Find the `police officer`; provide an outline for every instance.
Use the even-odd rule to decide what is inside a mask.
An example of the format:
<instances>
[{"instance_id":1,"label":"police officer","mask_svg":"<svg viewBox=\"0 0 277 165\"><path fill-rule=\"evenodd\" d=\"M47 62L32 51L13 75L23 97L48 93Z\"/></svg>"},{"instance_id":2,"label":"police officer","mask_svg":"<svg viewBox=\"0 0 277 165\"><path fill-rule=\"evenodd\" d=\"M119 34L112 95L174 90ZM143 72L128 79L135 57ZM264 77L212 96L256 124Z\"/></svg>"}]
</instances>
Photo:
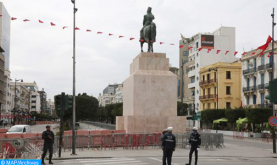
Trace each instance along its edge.
<instances>
[{"instance_id":1,"label":"police officer","mask_svg":"<svg viewBox=\"0 0 277 165\"><path fill-rule=\"evenodd\" d=\"M48 124L46 127L46 131L44 131L42 135L42 139L44 139L44 145L42 157L42 163L40 164L45 165L44 160L44 159L46 155L48 149L49 151L49 164L53 164L51 160L52 159L53 149L54 137L54 133L50 130L50 126Z\"/></svg>"},{"instance_id":2,"label":"police officer","mask_svg":"<svg viewBox=\"0 0 277 165\"><path fill-rule=\"evenodd\" d=\"M199 133L197 132L198 128L196 127L194 127L189 139L189 144L190 142L191 147L189 155L189 163L185 165L191 165L192 157L193 152L195 152L195 165L197 165L198 157L198 149L200 148L201 142L201 137Z\"/></svg>"},{"instance_id":3,"label":"police officer","mask_svg":"<svg viewBox=\"0 0 277 165\"><path fill-rule=\"evenodd\" d=\"M172 133L173 127L168 127L167 130L168 131L164 136L162 139L163 158L163 165L166 165L166 161L167 159L167 164L170 165L171 165L171 163L173 151L175 151L176 143L176 139L174 135Z\"/></svg>"},{"instance_id":4,"label":"police officer","mask_svg":"<svg viewBox=\"0 0 277 165\"><path fill-rule=\"evenodd\" d=\"M162 143L164 135L168 132L167 129L164 129L163 133L162 131L161 141Z\"/></svg>"}]
</instances>

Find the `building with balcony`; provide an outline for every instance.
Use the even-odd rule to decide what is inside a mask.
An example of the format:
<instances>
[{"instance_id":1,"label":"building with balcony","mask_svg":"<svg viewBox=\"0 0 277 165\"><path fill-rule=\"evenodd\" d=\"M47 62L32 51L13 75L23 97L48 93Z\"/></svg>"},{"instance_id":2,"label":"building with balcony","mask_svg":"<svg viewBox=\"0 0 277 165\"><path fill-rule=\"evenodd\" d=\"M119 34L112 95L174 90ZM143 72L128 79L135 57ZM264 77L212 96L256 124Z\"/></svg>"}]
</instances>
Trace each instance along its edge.
<instances>
[{"instance_id":1,"label":"building with balcony","mask_svg":"<svg viewBox=\"0 0 277 165\"><path fill-rule=\"evenodd\" d=\"M115 97L113 101L113 103L123 103L123 84L119 84L117 88L116 87Z\"/></svg>"},{"instance_id":2,"label":"building with balcony","mask_svg":"<svg viewBox=\"0 0 277 165\"><path fill-rule=\"evenodd\" d=\"M201 81L199 82L200 90L200 94L199 99L201 103L200 106L200 110L213 109L228 109L232 108L241 107L241 62L237 61L232 63L220 62L200 68L200 73Z\"/></svg>"},{"instance_id":3,"label":"building with balcony","mask_svg":"<svg viewBox=\"0 0 277 165\"><path fill-rule=\"evenodd\" d=\"M19 84L23 85L24 86L29 89L31 98L30 107L30 112L34 111L38 113L42 112L41 111L40 95L39 91L38 93L39 89L35 81L33 82L20 82Z\"/></svg>"},{"instance_id":4,"label":"building with balcony","mask_svg":"<svg viewBox=\"0 0 277 165\"><path fill-rule=\"evenodd\" d=\"M47 109L46 113L47 113L52 116L56 116L55 110L55 106L54 101L53 102L50 98L47 102Z\"/></svg>"},{"instance_id":5,"label":"building with balcony","mask_svg":"<svg viewBox=\"0 0 277 165\"><path fill-rule=\"evenodd\" d=\"M195 113L200 113L200 100L198 99L200 96L200 87L199 83L201 78L200 77L200 68L219 62L225 62L230 63L234 62L238 60L233 53L230 53L226 55L224 51L217 54L215 50L228 50L229 52L235 52L236 50L235 31L235 27L223 27L223 26L211 33L198 33L188 40L187 46L184 46L184 48L189 47L188 53L187 62L182 61L184 64L183 71L184 75L184 79L189 79L182 82L189 82L184 84L184 91L188 91L188 93L193 93L194 98L190 96L188 97L184 97L184 102L189 103L194 109ZM209 43L211 51L208 52L205 46L205 36L211 39ZM199 121L194 124L199 127L200 122ZM203 50L198 51L200 47ZM189 64L187 63L192 62ZM179 50L182 51L182 49Z\"/></svg>"},{"instance_id":6,"label":"building with balcony","mask_svg":"<svg viewBox=\"0 0 277 165\"><path fill-rule=\"evenodd\" d=\"M20 110L25 112L29 112L30 108L30 90L21 84L17 82L16 84L16 88L15 89L15 84L13 81L11 84L11 89L12 99L13 97L12 102L13 107L12 109ZM15 93L16 93L16 97L15 98ZM16 89L16 92L15 91Z\"/></svg>"},{"instance_id":7,"label":"building with balcony","mask_svg":"<svg viewBox=\"0 0 277 165\"><path fill-rule=\"evenodd\" d=\"M242 99L242 103L244 107L251 107L255 108L262 107L269 107L270 103L265 99L265 97L268 93L268 92L265 88L265 87L269 82L272 74L273 64L273 57L276 64L277 60L277 59L276 55L268 57L268 56L272 50L272 44L270 43L269 47L265 50L264 54L260 55L259 54L261 51L256 49L248 52L241 58L242 64ZM275 42L275 48L274 52L277 53L277 45ZM275 73L274 77L276 78L277 76L276 72L277 70L275 66Z\"/></svg>"},{"instance_id":8,"label":"building with balcony","mask_svg":"<svg viewBox=\"0 0 277 165\"><path fill-rule=\"evenodd\" d=\"M44 92L44 88L43 87L41 91L38 91L38 92L40 96L40 102L41 106L40 104L41 109L41 113L50 113L45 111L47 111L47 95L45 91Z\"/></svg>"}]
</instances>

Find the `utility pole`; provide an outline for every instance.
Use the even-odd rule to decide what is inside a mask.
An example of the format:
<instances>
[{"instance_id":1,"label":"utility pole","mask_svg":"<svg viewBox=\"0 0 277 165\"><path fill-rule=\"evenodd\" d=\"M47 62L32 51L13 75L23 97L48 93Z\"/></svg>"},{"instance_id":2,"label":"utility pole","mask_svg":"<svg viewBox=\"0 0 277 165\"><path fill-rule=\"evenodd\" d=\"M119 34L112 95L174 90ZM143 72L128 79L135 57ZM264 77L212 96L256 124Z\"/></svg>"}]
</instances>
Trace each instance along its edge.
<instances>
[{"instance_id":1,"label":"utility pole","mask_svg":"<svg viewBox=\"0 0 277 165\"><path fill-rule=\"evenodd\" d=\"M272 58L272 68L271 81L273 81L275 76L274 75L275 66L274 65L274 43L275 45L274 40L274 27L276 24L274 21L274 7L273 9L273 13L271 14L272 18L272 50L270 58ZM276 140L275 127L273 127L273 131L272 135L273 141L273 153L276 153ZM275 105L272 101L271 105L272 103L273 112L273 116L276 116L275 111Z\"/></svg>"},{"instance_id":2,"label":"utility pole","mask_svg":"<svg viewBox=\"0 0 277 165\"><path fill-rule=\"evenodd\" d=\"M64 91L61 95L60 99L59 100L61 105L60 112L60 128L59 143L59 159L61 156L62 145L63 133L63 118L65 109L65 105L64 101L65 99L65 95Z\"/></svg>"},{"instance_id":3,"label":"utility pole","mask_svg":"<svg viewBox=\"0 0 277 165\"><path fill-rule=\"evenodd\" d=\"M76 49L75 45L76 39L76 29L75 31L76 25L76 16L75 18L76 13L78 10L75 6L76 0L71 0L74 5L73 10L73 42L73 115L72 132L72 155L76 155L75 144L76 139L75 136L75 132L76 114L76 97L75 93L76 87L76 56Z\"/></svg>"}]
</instances>

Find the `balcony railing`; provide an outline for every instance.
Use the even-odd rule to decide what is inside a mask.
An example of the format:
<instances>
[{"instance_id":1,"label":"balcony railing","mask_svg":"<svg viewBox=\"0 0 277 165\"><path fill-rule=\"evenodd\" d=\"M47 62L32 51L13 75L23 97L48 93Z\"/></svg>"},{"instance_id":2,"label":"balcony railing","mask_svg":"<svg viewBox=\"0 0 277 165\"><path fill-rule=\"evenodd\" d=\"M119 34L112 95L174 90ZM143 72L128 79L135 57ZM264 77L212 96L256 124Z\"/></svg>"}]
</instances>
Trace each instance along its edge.
<instances>
[{"instance_id":1,"label":"balcony railing","mask_svg":"<svg viewBox=\"0 0 277 165\"><path fill-rule=\"evenodd\" d=\"M259 71L264 70L266 69L266 65L260 65L259 67L258 65L258 69Z\"/></svg>"},{"instance_id":2,"label":"balcony railing","mask_svg":"<svg viewBox=\"0 0 277 165\"><path fill-rule=\"evenodd\" d=\"M209 95L199 96L200 101L201 100L208 99L215 99L217 96L217 94L211 94Z\"/></svg>"},{"instance_id":3,"label":"balcony railing","mask_svg":"<svg viewBox=\"0 0 277 165\"><path fill-rule=\"evenodd\" d=\"M257 69L256 68L253 68L249 69L243 70L243 74L250 74L256 72Z\"/></svg>"},{"instance_id":4,"label":"balcony railing","mask_svg":"<svg viewBox=\"0 0 277 165\"><path fill-rule=\"evenodd\" d=\"M260 90L264 90L265 88L268 84L269 83L265 84L262 84L258 85L258 89Z\"/></svg>"},{"instance_id":5,"label":"balcony railing","mask_svg":"<svg viewBox=\"0 0 277 165\"><path fill-rule=\"evenodd\" d=\"M243 88L243 92L255 92L257 90L257 86L252 86L250 87L245 87Z\"/></svg>"},{"instance_id":6,"label":"balcony railing","mask_svg":"<svg viewBox=\"0 0 277 165\"><path fill-rule=\"evenodd\" d=\"M266 69L272 69L272 63L268 63L267 65L266 63Z\"/></svg>"},{"instance_id":7,"label":"balcony railing","mask_svg":"<svg viewBox=\"0 0 277 165\"><path fill-rule=\"evenodd\" d=\"M199 86L204 85L216 82L218 80L214 79L211 79L206 81L202 81L198 84L201 85Z\"/></svg>"}]
</instances>

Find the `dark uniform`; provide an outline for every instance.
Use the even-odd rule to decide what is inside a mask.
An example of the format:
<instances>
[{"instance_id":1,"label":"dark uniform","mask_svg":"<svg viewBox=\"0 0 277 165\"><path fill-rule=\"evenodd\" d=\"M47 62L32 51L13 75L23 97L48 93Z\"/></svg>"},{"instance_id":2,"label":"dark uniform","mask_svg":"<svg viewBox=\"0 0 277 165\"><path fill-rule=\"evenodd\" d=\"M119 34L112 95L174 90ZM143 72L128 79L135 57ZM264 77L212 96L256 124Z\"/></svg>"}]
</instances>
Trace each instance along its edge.
<instances>
[{"instance_id":1,"label":"dark uniform","mask_svg":"<svg viewBox=\"0 0 277 165\"><path fill-rule=\"evenodd\" d=\"M176 139L174 135L170 132L169 132L165 134L162 139L163 156L163 165L166 165L166 159L168 164L169 165L171 165L171 163L173 151L175 151L176 143Z\"/></svg>"},{"instance_id":2,"label":"dark uniform","mask_svg":"<svg viewBox=\"0 0 277 165\"><path fill-rule=\"evenodd\" d=\"M201 142L201 137L199 133L197 132L192 132L190 136L189 142L191 146L190 152L189 155L189 165L191 165L192 157L193 152L195 152L195 165L197 165L198 157L198 148L200 148Z\"/></svg>"},{"instance_id":3,"label":"dark uniform","mask_svg":"<svg viewBox=\"0 0 277 165\"><path fill-rule=\"evenodd\" d=\"M51 161L53 153L53 149L54 137L54 133L51 131L44 131L42 135L42 139L44 139L44 145L42 157L42 163L44 163L44 159L46 155L47 151L48 149L49 151L49 162L53 163Z\"/></svg>"}]
</instances>

